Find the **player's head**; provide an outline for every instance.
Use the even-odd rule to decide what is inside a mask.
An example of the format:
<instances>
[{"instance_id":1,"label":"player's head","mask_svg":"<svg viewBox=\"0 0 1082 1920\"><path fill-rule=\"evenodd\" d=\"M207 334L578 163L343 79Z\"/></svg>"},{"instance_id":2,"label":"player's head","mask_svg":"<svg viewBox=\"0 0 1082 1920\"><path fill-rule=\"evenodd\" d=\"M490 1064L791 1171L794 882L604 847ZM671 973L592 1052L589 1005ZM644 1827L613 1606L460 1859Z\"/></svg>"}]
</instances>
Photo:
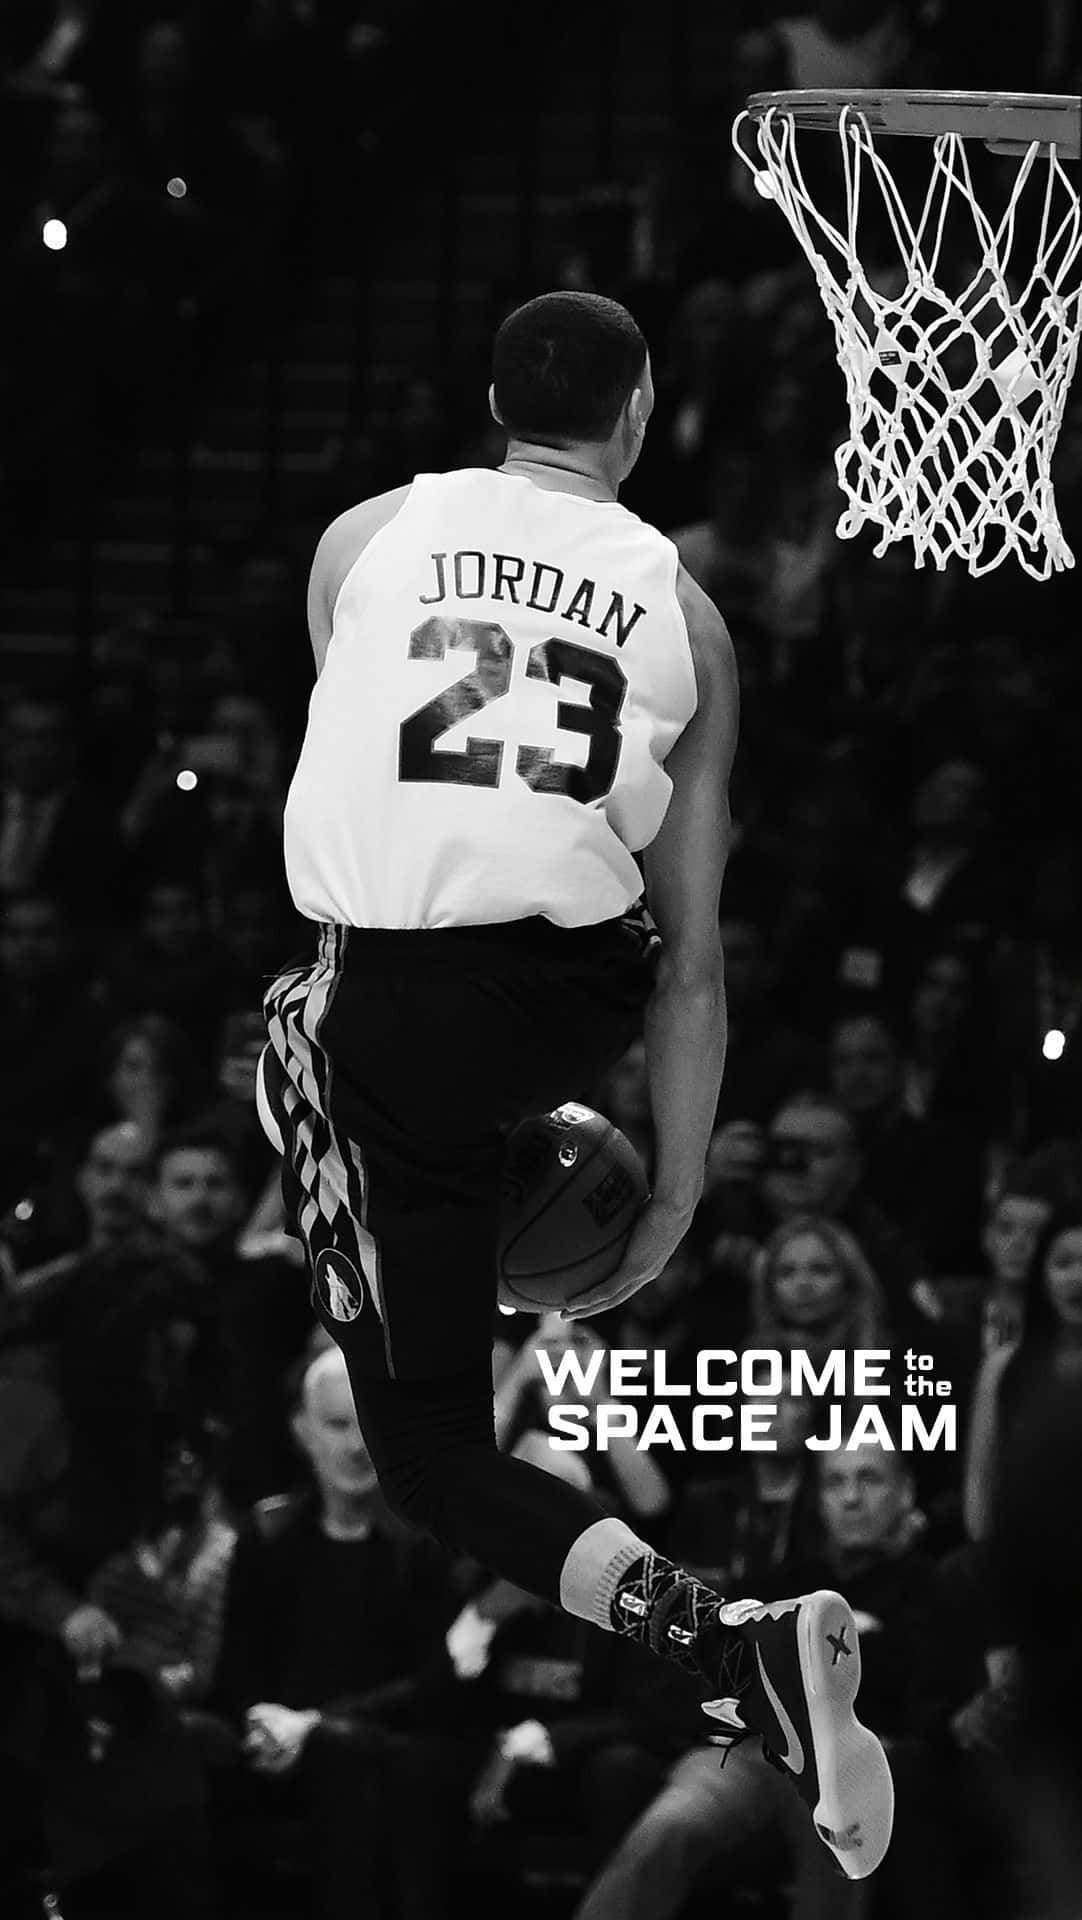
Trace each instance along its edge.
<instances>
[{"instance_id":1,"label":"player's head","mask_svg":"<svg viewBox=\"0 0 1082 1920\"><path fill-rule=\"evenodd\" d=\"M592 293L563 291L542 295L515 309L501 324L494 342L490 406L512 442L567 452L582 448L595 451L616 481L626 478L636 462L655 397L646 340L629 312L617 302Z\"/></svg>"}]
</instances>

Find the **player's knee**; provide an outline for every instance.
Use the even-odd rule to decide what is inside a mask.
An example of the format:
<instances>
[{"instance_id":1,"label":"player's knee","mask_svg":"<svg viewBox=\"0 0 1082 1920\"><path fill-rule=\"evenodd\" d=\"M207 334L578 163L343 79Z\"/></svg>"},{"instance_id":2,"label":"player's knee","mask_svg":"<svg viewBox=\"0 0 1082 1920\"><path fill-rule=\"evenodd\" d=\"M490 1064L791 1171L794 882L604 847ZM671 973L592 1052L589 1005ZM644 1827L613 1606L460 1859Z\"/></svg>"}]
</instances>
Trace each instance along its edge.
<instances>
[{"instance_id":1,"label":"player's knee","mask_svg":"<svg viewBox=\"0 0 1082 1920\"><path fill-rule=\"evenodd\" d=\"M413 1461L384 1463L379 1474L381 1492L392 1514L410 1528L438 1537L439 1517L443 1502L435 1475L424 1465Z\"/></svg>"}]
</instances>

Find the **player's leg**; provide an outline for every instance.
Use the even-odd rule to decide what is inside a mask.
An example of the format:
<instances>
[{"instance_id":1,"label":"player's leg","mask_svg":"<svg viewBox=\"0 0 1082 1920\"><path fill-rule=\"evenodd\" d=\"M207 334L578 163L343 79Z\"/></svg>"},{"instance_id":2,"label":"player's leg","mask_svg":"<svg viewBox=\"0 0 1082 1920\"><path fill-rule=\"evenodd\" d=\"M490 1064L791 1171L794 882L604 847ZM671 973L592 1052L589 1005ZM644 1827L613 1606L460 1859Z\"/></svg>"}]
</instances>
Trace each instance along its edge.
<instances>
[{"instance_id":1,"label":"player's leg","mask_svg":"<svg viewBox=\"0 0 1082 1920\"><path fill-rule=\"evenodd\" d=\"M490 1363L487 1358L456 1376L411 1383L355 1377L357 1412L386 1498L404 1520L435 1536L451 1553L462 1553L578 1617L636 1640L702 1677L713 1698L712 1715L726 1737L757 1733L807 1806L818 1833L850 1879L865 1878L881 1861L890 1837L894 1797L880 1742L858 1722L852 1709L860 1674L859 1643L852 1613L841 1596L825 1591L763 1606L748 1598L728 1600L658 1553L587 1494L495 1448ZM348 1328L334 1332L349 1357Z\"/></svg>"},{"instance_id":2,"label":"player's leg","mask_svg":"<svg viewBox=\"0 0 1082 1920\"><path fill-rule=\"evenodd\" d=\"M346 1355L361 1424L387 1499L398 1512L444 1544L602 1629L624 1633L702 1676L734 1738L754 1730L777 1755L849 1878L861 1878L879 1862L889 1837L893 1795L882 1749L852 1715L860 1662L853 1616L839 1596L821 1593L769 1607L724 1598L660 1555L584 1493L496 1449L491 1371L501 1138L498 1123L542 1106L541 1087L566 1093L565 1076L604 1036L605 998L580 985L582 963L530 969L528 954L486 951L478 968L470 942L431 943L425 935L360 941L350 970L343 929L324 929L317 966L275 983L267 1002L275 1070L264 1090L286 1149L283 1190L311 1259L316 1310ZM628 1038L624 1008L606 1036L614 1058ZM617 968L623 949L602 956Z\"/></svg>"}]
</instances>

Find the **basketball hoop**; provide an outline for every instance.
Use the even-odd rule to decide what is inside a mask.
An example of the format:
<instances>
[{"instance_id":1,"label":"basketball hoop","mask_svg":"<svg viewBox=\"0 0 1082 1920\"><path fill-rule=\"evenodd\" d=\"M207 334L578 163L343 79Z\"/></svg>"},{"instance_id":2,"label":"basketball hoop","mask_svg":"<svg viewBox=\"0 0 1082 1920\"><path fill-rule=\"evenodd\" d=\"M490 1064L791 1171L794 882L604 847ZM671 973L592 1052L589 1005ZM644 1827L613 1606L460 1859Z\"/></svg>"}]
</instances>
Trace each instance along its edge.
<instances>
[{"instance_id":1,"label":"basketball hoop","mask_svg":"<svg viewBox=\"0 0 1082 1920\"><path fill-rule=\"evenodd\" d=\"M850 504L837 523L838 537L852 539L866 522L879 530L876 558L896 541L912 540L918 567L930 558L939 570L955 554L979 577L1014 553L1025 571L1040 580L1075 563L1058 521L1050 468L1082 332L1082 206L1062 162L1079 157L1082 102L1075 96L919 91L821 90L754 94L733 125L733 144L764 197L777 201L809 261L833 326L848 399L851 432L834 456L839 482ZM845 215L834 221L815 204L798 149L798 129L838 132ZM932 174L920 212L913 219L877 139L898 134L932 139ZM1019 161L1005 206L990 217L982 205L966 146L967 139ZM866 222L869 196L891 246L891 268L861 262L858 229L864 185ZM1035 259L1022 262L1020 233L1028 220L1036 224ZM757 158L741 144L744 128L754 128ZM960 285L949 285L951 258L960 269Z\"/></svg>"}]
</instances>

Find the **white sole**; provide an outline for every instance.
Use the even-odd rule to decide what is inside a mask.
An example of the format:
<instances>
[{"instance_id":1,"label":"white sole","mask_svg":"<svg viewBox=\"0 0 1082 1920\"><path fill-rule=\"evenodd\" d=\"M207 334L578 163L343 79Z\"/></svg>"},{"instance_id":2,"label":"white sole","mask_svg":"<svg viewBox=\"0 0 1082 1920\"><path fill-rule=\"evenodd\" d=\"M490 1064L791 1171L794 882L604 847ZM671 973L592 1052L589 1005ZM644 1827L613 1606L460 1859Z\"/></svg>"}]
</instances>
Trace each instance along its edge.
<instances>
[{"instance_id":1,"label":"white sole","mask_svg":"<svg viewBox=\"0 0 1082 1920\"><path fill-rule=\"evenodd\" d=\"M888 1761L879 1740L855 1718L852 1704L860 1682L859 1639L852 1611L841 1595L824 1590L802 1601L797 1626L802 1670L813 1739L820 1794L812 1815L816 1829L849 1880L861 1880L873 1873L886 1854L893 1826L894 1792ZM850 1653L836 1657L843 1636Z\"/></svg>"}]
</instances>

